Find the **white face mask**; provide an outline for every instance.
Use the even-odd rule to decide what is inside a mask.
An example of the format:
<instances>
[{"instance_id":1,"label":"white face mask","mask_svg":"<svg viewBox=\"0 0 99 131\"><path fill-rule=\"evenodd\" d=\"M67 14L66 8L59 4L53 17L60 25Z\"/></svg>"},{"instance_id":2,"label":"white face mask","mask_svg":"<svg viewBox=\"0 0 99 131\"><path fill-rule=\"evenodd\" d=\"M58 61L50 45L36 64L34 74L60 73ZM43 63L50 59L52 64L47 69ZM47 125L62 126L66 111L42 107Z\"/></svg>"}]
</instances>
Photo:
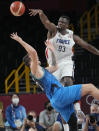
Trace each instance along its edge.
<instances>
[{"instance_id":1,"label":"white face mask","mask_svg":"<svg viewBox=\"0 0 99 131\"><path fill-rule=\"evenodd\" d=\"M36 122L36 118L34 116L33 121Z\"/></svg>"},{"instance_id":2,"label":"white face mask","mask_svg":"<svg viewBox=\"0 0 99 131\"><path fill-rule=\"evenodd\" d=\"M13 98L12 101L13 104L18 105L19 102L19 98Z\"/></svg>"}]
</instances>

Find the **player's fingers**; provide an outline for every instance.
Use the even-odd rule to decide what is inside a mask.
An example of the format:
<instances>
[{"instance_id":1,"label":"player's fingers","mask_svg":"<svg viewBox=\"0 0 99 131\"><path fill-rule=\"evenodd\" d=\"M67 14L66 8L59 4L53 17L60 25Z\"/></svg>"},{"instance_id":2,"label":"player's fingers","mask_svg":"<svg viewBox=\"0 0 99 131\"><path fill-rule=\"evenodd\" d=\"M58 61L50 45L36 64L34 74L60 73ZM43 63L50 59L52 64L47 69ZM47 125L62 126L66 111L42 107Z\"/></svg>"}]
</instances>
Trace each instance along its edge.
<instances>
[{"instance_id":1,"label":"player's fingers","mask_svg":"<svg viewBox=\"0 0 99 131\"><path fill-rule=\"evenodd\" d=\"M29 11L34 11L36 9L29 9Z\"/></svg>"},{"instance_id":2,"label":"player's fingers","mask_svg":"<svg viewBox=\"0 0 99 131\"><path fill-rule=\"evenodd\" d=\"M33 16L35 16L37 13L38 12L34 12Z\"/></svg>"},{"instance_id":3,"label":"player's fingers","mask_svg":"<svg viewBox=\"0 0 99 131\"><path fill-rule=\"evenodd\" d=\"M13 36L17 35L15 34L17 33L13 33Z\"/></svg>"},{"instance_id":4,"label":"player's fingers","mask_svg":"<svg viewBox=\"0 0 99 131\"><path fill-rule=\"evenodd\" d=\"M33 9L29 9L29 13L33 13L35 11Z\"/></svg>"},{"instance_id":5,"label":"player's fingers","mask_svg":"<svg viewBox=\"0 0 99 131\"><path fill-rule=\"evenodd\" d=\"M9 37L13 39L13 36L11 36Z\"/></svg>"},{"instance_id":6,"label":"player's fingers","mask_svg":"<svg viewBox=\"0 0 99 131\"><path fill-rule=\"evenodd\" d=\"M36 10L32 9L29 9L30 12L34 12Z\"/></svg>"},{"instance_id":7,"label":"player's fingers","mask_svg":"<svg viewBox=\"0 0 99 131\"><path fill-rule=\"evenodd\" d=\"M29 13L30 14L32 14L31 10Z\"/></svg>"},{"instance_id":8,"label":"player's fingers","mask_svg":"<svg viewBox=\"0 0 99 131\"><path fill-rule=\"evenodd\" d=\"M31 12L29 14L30 16L34 16L32 15L35 13Z\"/></svg>"},{"instance_id":9,"label":"player's fingers","mask_svg":"<svg viewBox=\"0 0 99 131\"><path fill-rule=\"evenodd\" d=\"M28 10L30 11L29 14L29 15L33 15L35 11L36 10Z\"/></svg>"},{"instance_id":10,"label":"player's fingers","mask_svg":"<svg viewBox=\"0 0 99 131\"><path fill-rule=\"evenodd\" d=\"M48 43L52 43L48 40L47 41Z\"/></svg>"},{"instance_id":11,"label":"player's fingers","mask_svg":"<svg viewBox=\"0 0 99 131\"><path fill-rule=\"evenodd\" d=\"M12 37L13 37L13 34L9 35Z\"/></svg>"},{"instance_id":12,"label":"player's fingers","mask_svg":"<svg viewBox=\"0 0 99 131\"><path fill-rule=\"evenodd\" d=\"M29 11L32 11L34 9L29 9Z\"/></svg>"},{"instance_id":13,"label":"player's fingers","mask_svg":"<svg viewBox=\"0 0 99 131\"><path fill-rule=\"evenodd\" d=\"M30 14L34 16L38 13L36 10L35 10Z\"/></svg>"},{"instance_id":14,"label":"player's fingers","mask_svg":"<svg viewBox=\"0 0 99 131\"><path fill-rule=\"evenodd\" d=\"M29 10L29 14L31 14L33 12Z\"/></svg>"},{"instance_id":15,"label":"player's fingers","mask_svg":"<svg viewBox=\"0 0 99 131\"><path fill-rule=\"evenodd\" d=\"M10 36L14 38L15 37L15 33L12 33Z\"/></svg>"},{"instance_id":16,"label":"player's fingers","mask_svg":"<svg viewBox=\"0 0 99 131\"><path fill-rule=\"evenodd\" d=\"M47 42L45 40L45 44L47 47Z\"/></svg>"},{"instance_id":17,"label":"player's fingers","mask_svg":"<svg viewBox=\"0 0 99 131\"><path fill-rule=\"evenodd\" d=\"M47 39L46 44L49 45L49 41Z\"/></svg>"}]
</instances>

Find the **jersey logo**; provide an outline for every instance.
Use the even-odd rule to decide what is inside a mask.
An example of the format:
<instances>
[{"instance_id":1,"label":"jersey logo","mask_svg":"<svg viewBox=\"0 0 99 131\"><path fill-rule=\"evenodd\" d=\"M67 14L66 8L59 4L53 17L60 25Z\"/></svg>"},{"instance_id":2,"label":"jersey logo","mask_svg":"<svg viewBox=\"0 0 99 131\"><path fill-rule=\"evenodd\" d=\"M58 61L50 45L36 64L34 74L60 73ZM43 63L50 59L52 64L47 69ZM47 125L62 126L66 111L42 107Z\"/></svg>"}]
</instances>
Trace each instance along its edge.
<instances>
[{"instance_id":1,"label":"jersey logo","mask_svg":"<svg viewBox=\"0 0 99 131\"><path fill-rule=\"evenodd\" d=\"M56 42L57 43L66 44L70 44L70 40L57 39Z\"/></svg>"},{"instance_id":2,"label":"jersey logo","mask_svg":"<svg viewBox=\"0 0 99 131\"><path fill-rule=\"evenodd\" d=\"M69 34L68 37L69 38L73 38L73 35Z\"/></svg>"}]
</instances>

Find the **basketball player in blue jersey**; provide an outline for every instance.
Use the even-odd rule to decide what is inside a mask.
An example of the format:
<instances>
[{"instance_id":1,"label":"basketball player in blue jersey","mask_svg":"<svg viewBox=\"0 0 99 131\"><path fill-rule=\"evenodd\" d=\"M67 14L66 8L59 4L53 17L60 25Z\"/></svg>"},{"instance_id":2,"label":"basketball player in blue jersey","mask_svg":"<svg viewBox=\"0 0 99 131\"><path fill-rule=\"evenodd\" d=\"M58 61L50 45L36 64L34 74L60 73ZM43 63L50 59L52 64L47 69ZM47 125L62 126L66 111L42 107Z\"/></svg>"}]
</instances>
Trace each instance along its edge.
<instances>
[{"instance_id":1,"label":"basketball player in blue jersey","mask_svg":"<svg viewBox=\"0 0 99 131\"><path fill-rule=\"evenodd\" d=\"M67 86L73 85L73 81L72 77L73 73L73 68L74 62L73 64L72 58L73 54L72 49L75 43L81 46L94 54L99 55L99 50L98 50L91 45L86 42L83 40L78 36L73 34L73 31L72 31L68 29L69 25L69 21L70 21L69 17L65 16L62 16L59 18L57 26L53 23L49 21L49 20L42 10L36 9L30 9L30 16L34 16L38 14L40 18L41 21L45 27L48 31L47 38L50 39L50 40L53 45L55 49L55 54L58 65L59 68L52 74L66 87ZM48 49L46 49L46 56L49 67L50 66L52 65L52 58L51 51ZM77 102L75 102L74 106L76 110L77 114L77 115L82 114L80 107L80 104ZM76 114L73 114L75 118L75 122L77 121L75 115ZM78 124L75 124L73 123L72 127L74 130L73 124L74 126Z\"/></svg>"},{"instance_id":2,"label":"basketball player in blue jersey","mask_svg":"<svg viewBox=\"0 0 99 131\"><path fill-rule=\"evenodd\" d=\"M57 71L57 65L54 54L54 49L52 45L48 40L46 43L47 47L51 50L54 58L54 61L52 66L46 68L46 69L40 66L40 64L37 53L35 49L20 38L17 34L18 33L13 33L12 35L11 33L11 38L15 40L21 45L24 47L28 54L28 55L25 56L24 59L25 64L30 67L32 77L42 86L46 94L52 105L56 110L56 111L60 113L64 120L68 123L69 120L71 116L74 111L73 104L74 101L79 100L84 96L88 94L92 95L95 99L99 100L99 90L92 84L81 84L77 85L69 86L67 88L62 86L60 82L50 73L53 73L56 69Z\"/></svg>"}]
</instances>

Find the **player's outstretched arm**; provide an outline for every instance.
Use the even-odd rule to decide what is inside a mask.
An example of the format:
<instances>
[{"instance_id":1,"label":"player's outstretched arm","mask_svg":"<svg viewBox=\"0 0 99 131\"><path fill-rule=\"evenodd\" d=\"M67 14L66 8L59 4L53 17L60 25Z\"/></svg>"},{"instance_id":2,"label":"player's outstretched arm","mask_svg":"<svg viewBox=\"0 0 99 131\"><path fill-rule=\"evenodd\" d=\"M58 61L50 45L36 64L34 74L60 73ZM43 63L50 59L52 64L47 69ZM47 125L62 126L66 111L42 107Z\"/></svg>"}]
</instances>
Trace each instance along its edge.
<instances>
[{"instance_id":1,"label":"player's outstretched arm","mask_svg":"<svg viewBox=\"0 0 99 131\"><path fill-rule=\"evenodd\" d=\"M31 46L29 44L22 40L23 39L16 34L18 33L12 33L10 37L15 40L21 45L23 46L28 53L31 59L31 61L33 61L31 65L30 64L31 67L30 68L32 69L32 73L35 74L37 70L36 71L37 67L37 64L38 66L37 61L38 58L36 50ZM34 69L36 70L33 70Z\"/></svg>"},{"instance_id":2,"label":"player's outstretched arm","mask_svg":"<svg viewBox=\"0 0 99 131\"><path fill-rule=\"evenodd\" d=\"M99 50L95 48L95 47L90 44L89 44L79 37L80 36L74 35L73 37L75 42L79 45L87 50L92 53L96 55L99 55Z\"/></svg>"},{"instance_id":3,"label":"player's outstretched arm","mask_svg":"<svg viewBox=\"0 0 99 131\"><path fill-rule=\"evenodd\" d=\"M52 73L55 72L58 68L57 61L56 63L56 58L54 52L54 48L50 41L48 39L45 43L45 45L46 45L49 50L50 48L51 53L52 57L51 55L52 59L52 65L46 68L46 69Z\"/></svg>"},{"instance_id":4,"label":"player's outstretched arm","mask_svg":"<svg viewBox=\"0 0 99 131\"><path fill-rule=\"evenodd\" d=\"M34 16L38 14L39 14L40 19L41 21L44 25L47 30L53 33L56 33L57 29L55 24L49 21L48 17L46 16L42 10L38 9L29 9L30 13L29 11L30 16Z\"/></svg>"}]
</instances>

